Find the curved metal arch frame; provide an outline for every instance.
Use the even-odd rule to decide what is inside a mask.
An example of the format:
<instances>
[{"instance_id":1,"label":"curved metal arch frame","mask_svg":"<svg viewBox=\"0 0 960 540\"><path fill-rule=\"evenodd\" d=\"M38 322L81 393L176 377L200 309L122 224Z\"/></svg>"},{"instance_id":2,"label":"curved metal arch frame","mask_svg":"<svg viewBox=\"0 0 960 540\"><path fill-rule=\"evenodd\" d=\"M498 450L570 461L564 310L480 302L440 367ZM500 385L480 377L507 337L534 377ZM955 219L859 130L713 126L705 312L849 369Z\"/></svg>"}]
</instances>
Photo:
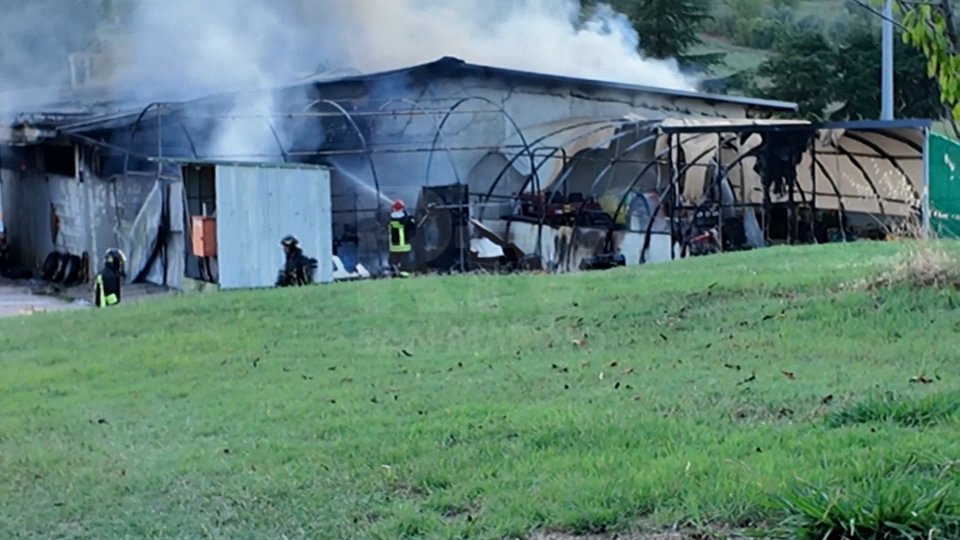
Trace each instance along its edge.
<instances>
[{"instance_id":1,"label":"curved metal arch frame","mask_svg":"<svg viewBox=\"0 0 960 540\"><path fill-rule=\"evenodd\" d=\"M574 169L573 165L581 159L587 151L599 149L609 145L613 142L630 134L628 131L621 133L616 133L607 139L590 148L583 151L573 158L573 161L564 174L554 182L554 185L562 185L568 180ZM609 166L618 161L622 155L636 148L640 144L634 144L626 150L620 152L610 159L608 165ZM662 152L642 170L644 173L661 159ZM656 124L656 121L633 122L629 121L623 121L629 124L631 123L637 126L644 125ZM653 135L638 142L645 142L650 138L657 138L664 135L659 131ZM696 133L687 140L696 139L710 134L708 133ZM542 236L544 216L541 216L539 227L539 235ZM580 205L576 217L578 220L582 215L584 205ZM575 248L576 244L573 244L567 254L572 253ZM631 190L639 180L638 176L631 185ZM572 236L574 239L577 228L575 223ZM565 257L564 263L569 265L569 260ZM617 214L622 208L618 205ZM595 182L591 189L595 189L596 181ZM524 183L524 190L528 184Z\"/></svg>"},{"instance_id":2,"label":"curved metal arch frame","mask_svg":"<svg viewBox=\"0 0 960 540\"><path fill-rule=\"evenodd\" d=\"M827 169L818 159L814 158L814 164L825 176L831 185L837 198L839 218L841 222L840 233L845 243L847 238L846 231L842 223L846 221L847 212L842 194L841 194L838 186L830 173Z\"/></svg>"},{"instance_id":3,"label":"curved metal arch frame","mask_svg":"<svg viewBox=\"0 0 960 540\"><path fill-rule=\"evenodd\" d=\"M887 161L897 170L902 174L906 182L910 187L913 196L918 200L920 199L920 194L915 185L905 171L898 161L876 144L854 133L847 132L843 135L877 152L878 156ZM838 148L842 147L838 143Z\"/></svg>"},{"instance_id":4,"label":"curved metal arch frame","mask_svg":"<svg viewBox=\"0 0 960 540\"><path fill-rule=\"evenodd\" d=\"M672 152L673 148L669 147L663 151L655 155L653 161L640 171L625 193L617 207L616 213L620 212L625 204L627 196L634 188L636 184L651 167L659 162L662 157ZM655 217L663 207L665 196L677 187L677 181L681 175L685 173L685 170L680 170L666 187L658 194L659 200L651 215ZM814 163L820 168L831 185L837 197L841 219L846 216L846 211L841 194L836 183L830 174L818 160L814 159ZM651 218L644 233L644 242L641 252L640 264L645 263L646 253L649 248L654 220ZM756 156L757 149L755 148L740 155L735 160L723 166L729 169L739 164L745 159ZM703 156L699 156L690 164L684 164L686 170ZM671 232L671 244L675 240ZM801 189L801 196L805 198Z\"/></svg>"},{"instance_id":5,"label":"curved metal arch frame","mask_svg":"<svg viewBox=\"0 0 960 540\"><path fill-rule=\"evenodd\" d=\"M715 152L718 148L724 144L737 139L737 135L733 135L723 138L722 135L717 147L707 149L696 156L688 163L686 163L678 170L671 183L675 191L679 194L680 185L679 180L687 175L690 169L711 152ZM734 160L728 165L722 164L719 160L717 161L718 167L733 168L754 151L752 150ZM720 178L727 179L726 175L722 176L715 175L704 187L704 192L706 193L720 182ZM694 206L694 215L709 204L709 199ZM681 231L681 241L689 235L692 231L693 223L692 219L686 231ZM652 227L652 221L648 225L647 234L644 240L644 252L649 246L649 233ZM671 244L675 240L671 234ZM676 202L674 199L673 203L674 209L676 206ZM681 254L686 247L682 246Z\"/></svg>"},{"instance_id":6,"label":"curved metal arch frame","mask_svg":"<svg viewBox=\"0 0 960 540\"><path fill-rule=\"evenodd\" d=\"M382 197L380 182L376 167L365 136L352 116L344 107L335 101L327 99L318 99L308 104L303 111L308 111L317 105L324 104L334 108L348 121L358 137L361 143L363 151L368 163L374 183L376 192L376 196L378 200ZM379 266L383 268L383 255L381 247L382 241L382 235L377 235L377 255ZM378 228L383 229L382 213L378 211L374 214Z\"/></svg>"},{"instance_id":7,"label":"curved metal arch frame","mask_svg":"<svg viewBox=\"0 0 960 540\"><path fill-rule=\"evenodd\" d=\"M617 134L587 150L595 150L601 148L601 145L608 145L619 138L623 138L626 134L622 132L621 134ZM572 167L554 183L559 184L566 182L572 173L573 169ZM710 135L707 133L700 133L693 136L687 140L692 140L703 136ZM618 159L622 153L621 153L610 160ZM580 156L575 156L574 160L580 159ZM662 136L662 133L658 132L657 137ZM654 160L651 164L656 162ZM580 155L582 155L582 151Z\"/></svg>"},{"instance_id":8,"label":"curved metal arch frame","mask_svg":"<svg viewBox=\"0 0 960 540\"><path fill-rule=\"evenodd\" d=\"M572 173L575 163L579 162L588 151L599 149L607 146L614 141L626 137L630 133L625 132L621 133L616 133L603 141L591 147L580 152L574 156L569 164L566 172L551 185L558 185L563 184ZM556 154L556 149L543 158L539 164L535 166L529 178L525 181L520 190L521 194L532 183L534 183L535 189L535 193L540 194L539 169L550 159ZM545 216L541 214L538 221L538 242L537 255L541 254L540 244L542 239L542 232L545 225ZM571 139L571 142L588 135L587 133ZM508 222L507 229L507 233L509 233L510 224ZM605 125L602 129L606 129L610 125Z\"/></svg>"},{"instance_id":9,"label":"curved metal arch frame","mask_svg":"<svg viewBox=\"0 0 960 540\"><path fill-rule=\"evenodd\" d=\"M838 212L841 220L845 219L847 213L843 197L835 180L823 164L817 159L814 153L811 157L814 164L824 175L830 184L837 199L838 203ZM729 164L727 167L733 167L749 157L755 157L757 149L756 148L740 156ZM801 202L805 204L807 203L804 190L798 185L794 184L799 190L801 197ZM846 234L841 228L841 235L846 241ZM813 197L817 194L814 187Z\"/></svg>"},{"instance_id":10,"label":"curved metal arch frame","mask_svg":"<svg viewBox=\"0 0 960 540\"><path fill-rule=\"evenodd\" d=\"M616 153L596 176L590 188L590 193L593 195L599 183L614 167L621 159L625 155L647 144L652 141L654 142L658 139L660 135L656 126L651 124L647 124L648 131L653 133L642 138L628 146L627 148ZM580 206L581 213L583 205ZM636 127L640 127L638 123Z\"/></svg>"},{"instance_id":11,"label":"curved metal arch frame","mask_svg":"<svg viewBox=\"0 0 960 540\"><path fill-rule=\"evenodd\" d=\"M737 165L749 157L754 157L759 153L758 149L754 149L740 156L739 156L728 165L723 165L728 169ZM798 190L803 205L808 203L805 191L797 182L791 182L790 187ZM721 177L715 177L710 182L707 189L711 189L719 183L721 179L726 180L730 177L725 175ZM695 214L707 206L710 201L704 201L693 207ZM693 230L693 222L692 221L684 232L683 239L691 234ZM769 192L769 186L764 186L765 191ZM686 244L681 249L686 249Z\"/></svg>"},{"instance_id":12,"label":"curved metal arch frame","mask_svg":"<svg viewBox=\"0 0 960 540\"><path fill-rule=\"evenodd\" d=\"M841 220L845 219L847 214L844 199L835 180L823 164L817 157L815 146L810 149L812 162L824 175L830 184L837 199L838 205L838 210ZM758 146L734 160L728 167L733 167L749 157L755 157L759 150ZM804 190L798 185L794 183L793 185L798 188L801 196L801 202L807 203ZM812 197L816 197L816 188L814 184ZM845 241L846 233L840 230Z\"/></svg>"},{"instance_id":13,"label":"curved metal arch frame","mask_svg":"<svg viewBox=\"0 0 960 540\"><path fill-rule=\"evenodd\" d=\"M394 103L405 103L411 106L413 109L418 110L426 115L430 114L428 110L422 106L419 102L408 98L395 98L386 101L378 107L377 111L384 111L386 107ZM462 181L456 166L456 162L452 152L449 146L443 146L449 160L458 184L463 182ZM435 124L434 128L436 131L437 127ZM403 114L398 112L397 114Z\"/></svg>"},{"instance_id":14,"label":"curved metal arch frame","mask_svg":"<svg viewBox=\"0 0 960 540\"><path fill-rule=\"evenodd\" d=\"M623 156L642 146L656 141L662 134L654 127L654 133L640 139L615 155L595 177L589 192L592 196L596 196L596 189L601 180ZM571 257L577 246L577 233L579 229L579 222L583 215L586 205L582 203L577 208L571 233L571 244L564 258L563 265L569 265ZM640 174L631 183L631 189L641 177L661 159L661 154L655 154L653 160L645 165ZM624 195L611 217L614 223L607 228L607 238L615 229L616 219L622 209L622 204L626 196Z\"/></svg>"},{"instance_id":15,"label":"curved metal arch frame","mask_svg":"<svg viewBox=\"0 0 960 540\"><path fill-rule=\"evenodd\" d=\"M278 133L270 116L266 114L263 119L269 130L279 150L284 163L289 163L288 152L284 147ZM241 102L239 101L235 101L229 110L231 112L239 106ZM225 116L229 119L229 114Z\"/></svg>"},{"instance_id":16,"label":"curved metal arch frame","mask_svg":"<svg viewBox=\"0 0 960 540\"><path fill-rule=\"evenodd\" d=\"M575 129L595 124L601 124L601 126L577 137L572 138L565 141L568 144L576 141L583 137L588 136L608 128L617 121L606 120L601 121L595 121L583 122L564 127L550 132L531 142L531 147L550 137ZM488 202L492 196L493 192L499 184L506 173L523 154L518 151L504 166L495 178L490 188L487 192L482 202ZM545 159L552 159L557 153L551 153ZM498 151L492 151L487 155L495 155ZM537 171L545 162L545 160L537 167ZM554 147L554 150L560 150L560 147ZM520 192L527 186L526 182ZM482 218L482 208L481 210L481 220Z\"/></svg>"},{"instance_id":17,"label":"curved metal arch frame","mask_svg":"<svg viewBox=\"0 0 960 540\"><path fill-rule=\"evenodd\" d=\"M869 175L869 174L855 157L848 151L844 149L838 144L836 147L838 151L846 157L858 170L863 178L870 187L876 197L879 210L882 217L886 217L886 213L884 205L884 200Z\"/></svg>"},{"instance_id":18,"label":"curved metal arch frame","mask_svg":"<svg viewBox=\"0 0 960 540\"><path fill-rule=\"evenodd\" d=\"M642 177L655 165L662 159L664 154L672 153L673 147L668 144L668 148L654 155L653 159L647 164L633 180L621 198L612 217L614 221L623 208L627 197ZM711 148L706 150L682 166L671 179L670 185L673 185L704 157L717 149ZM566 266L570 264L569 258L576 249L576 234L579 228L578 223L583 214L585 205L580 204L575 219L571 234L572 243L563 262ZM658 128L652 135L640 140L615 156L608 164L609 168L623 155L646 143L651 139L656 140L665 134ZM686 140L693 140L704 136L713 135L710 133L697 133ZM607 239L614 231L614 225L607 228ZM601 176L599 174L591 188L591 193L595 188ZM646 237L644 251L648 248ZM730 140L730 136L724 140ZM659 204L656 211L659 211Z\"/></svg>"},{"instance_id":19,"label":"curved metal arch frame","mask_svg":"<svg viewBox=\"0 0 960 540\"><path fill-rule=\"evenodd\" d=\"M621 197L613 216L614 220L622 209L628 196L646 173L662 159L663 155L672 153L673 147L669 145L666 149L654 155L653 159L637 174L631 182L629 187ZM678 181L682 177L705 156L717 148L709 148L684 164L671 178L670 187L675 187ZM571 264L569 258L577 247L576 234L579 228L578 222L583 213L584 205L580 205L572 230L571 237L572 243L564 261L566 265ZM652 223L652 219L648 226L648 230L645 236L644 246L641 256L649 248L649 234ZM652 136L641 140L645 141L650 138L657 139L664 134L658 129ZM616 226L609 226L606 232L608 241ZM709 134L706 133L696 135L688 140ZM631 152L633 148L629 148L620 154ZM661 209L659 204L653 215Z\"/></svg>"},{"instance_id":20,"label":"curved metal arch frame","mask_svg":"<svg viewBox=\"0 0 960 540\"><path fill-rule=\"evenodd\" d=\"M626 137L629 133L617 133L605 139L599 143L591 147L580 152L572 158L571 163L577 163L583 156L586 152L601 149L618 140ZM552 152L543 157L539 163L534 168L528 179L521 186L519 193L524 192L534 179L535 173L539 173L539 169L555 156L557 152L562 149L559 147L554 147ZM571 174L573 169L571 167L551 185L556 185L563 184ZM568 144L601 130L608 128L610 126L603 126L603 127L567 140ZM536 185L539 187L539 177ZM539 189L534 191L539 195ZM536 154L536 148L533 153Z\"/></svg>"},{"instance_id":21,"label":"curved metal arch frame","mask_svg":"<svg viewBox=\"0 0 960 540\"><path fill-rule=\"evenodd\" d=\"M839 211L842 219L846 214L842 196L837 185L832 177L826 170L822 164L816 158L814 153L811 157L824 173L831 185L838 200ZM739 164L744 160L750 157L755 157L759 152L759 146L739 156L728 165L724 167L731 168ZM805 190L796 182L791 182L789 187L796 188L800 196L800 202L805 205L810 204L807 198ZM695 211L702 209L707 204L700 204L695 207ZM692 223L687 229L686 234L692 233ZM714 186L716 180L711 182L710 187ZM815 186L814 191L811 195L815 197ZM764 186L765 191L770 188Z\"/></svg>"},{"instance_id":22,"label":"curved metal arch frame","mask_svg":"<svg viewBox=\"0 0 960 540\"><path fill-rule=\"evenodd\" d=\"M864 130L863 131L876 134L898 142L905 145L918 152L922 152L922 145L919 145L908 139L899 135L892 133L885 129Z\"/></svg>"},{"instance_id":23,"label":"curved metal arch frame","mask_svg":"<svg viewBox=\"0 0 960 540\"><path fill-rule=\"evenodd\" d=\"M625 204L627 196L634 188L641 178L666 155L672 153L673 148L669 147L654 155L653 159L636 175L622 197L615 211L615 216L619 214ZM676 188L676 182L672 181L664 188L663 193L658 193L659 200L651 215L654 216L661 211L664 194ZM645 237L644 244L641 251L641 263L645 262L645 254L649 247L649 242L652 231L653 220L652 218L645 232ZM612 233L612 228L608 233Z\"/></svg>"},{"instance_id":24,"label":"curved metal arch frame","mask_svg":"<svg viewBox=\"0 0 960 540\"><path fill-rule=\"evenodd\" d=\"M583 127L593 125L601 125L598 128L564 141L567 144L577 141L581 138L603 130L609 128L611 124L616 122L609 120L592 120L569 125L549 132L530 142L530 147L535 151L534 145L542 142L547 138L558 135L562 133ZM484 201L488 201L492 196L493 191L502 179L503 176L523 154L517 151L507 162L495 178L490 190L486 194ZM498 149L492 150L486 155L494 155L502 152Z\"/></svg>"},{"instance_id":25,"label":"curved metal arch frame","mask_svg":"<svg viewBox=\"0 0 960 540\"><path fill-rule=\"evenodd\" d=\"M442 119L437 129L432 142L425 170L425 177L426 185L429 185L430 174L432 169L433 157L437 143L447 122L454 112L461 106L472 101L482 101L496 108L510 123L519 137L524 148L531 161L531 167L534 167L534 156L530 146L522 130L512 116L506 111L504 107L489 99L481 96L471 96L458 100L455 104L451 106Z\"/></svg>"},{"instance_id":26,"label":"curved metal arch frame","mask_svg":"<svg viewBox=\"0 0 960 540\"><path fill-rule=\"evenodd\" d=\"M835 181L832 176L826 168L816 157L816 153L812 152L811 157L813 162L825 176L833 189L838 201L838 210L841 220L845 218L847 214L842 195ZM749 157L754 156L759 152L759 146L740 156L725 167L731 168ZM800 195L802 204L809 204L805 191L798 183L795 182L790 185L796 188ZM837 148L849 158L853 160L853 157L838 146ZM878 202L882 200L874 187L874 191L878 198ZM841 233L845 241L846 237L845 232L841 229ZM811 196L816 197L816 190L814 185L814 191ZM704 205L698 205L695 210L699 210ZM866 174L862 167L857 167L861 169L861 173ZM881 214L886 215L883 211L881 201ZM691 231L693 227L689 227L687 233ZM867 182L872 184L867 177Z\"/></svg>"},{"instance_id":27,"label":"curved metal arch frame","mask_svg":"<svg viewBox=\"0 0 960 540\"><path fill-rule=\"evenodd\" d=\"M147 113L153 108L157 108L158 122L162 122L159 109L167 105L162 102L154 102L149 104L141 111L132 125L130 136L124 156L123 176L126 178L129 166L129 160L132 153L133 145L136 136L139 131L140 124ZM194 158L198 158L195 144L191 135L182 120L178 118L177 121L188 141ZM158 132L158 144L162 144L162 133Z\"/></svg>"}]
</instances>

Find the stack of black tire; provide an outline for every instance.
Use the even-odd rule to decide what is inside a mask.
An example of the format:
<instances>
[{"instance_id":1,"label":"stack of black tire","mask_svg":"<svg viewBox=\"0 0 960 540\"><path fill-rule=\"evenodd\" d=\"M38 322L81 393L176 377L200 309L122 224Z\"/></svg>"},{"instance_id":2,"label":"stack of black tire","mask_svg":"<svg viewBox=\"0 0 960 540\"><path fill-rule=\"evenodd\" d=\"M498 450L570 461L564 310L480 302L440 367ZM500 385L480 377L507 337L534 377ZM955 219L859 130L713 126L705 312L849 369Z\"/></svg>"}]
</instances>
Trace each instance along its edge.
<instances>
[{"instance_id":1,"label":"stack of black tire","mask_svg":"<svg viewBox=\"0 0 960 540\"><path fill-rule=\"evenodd\" d=\"M63 252L54 251L47 256L41 268L41 278L46 282L59 284L67 287L79 284L83 282L85 277L83 272L84 264L82 257Z\"/></svg>"}]
</instances>

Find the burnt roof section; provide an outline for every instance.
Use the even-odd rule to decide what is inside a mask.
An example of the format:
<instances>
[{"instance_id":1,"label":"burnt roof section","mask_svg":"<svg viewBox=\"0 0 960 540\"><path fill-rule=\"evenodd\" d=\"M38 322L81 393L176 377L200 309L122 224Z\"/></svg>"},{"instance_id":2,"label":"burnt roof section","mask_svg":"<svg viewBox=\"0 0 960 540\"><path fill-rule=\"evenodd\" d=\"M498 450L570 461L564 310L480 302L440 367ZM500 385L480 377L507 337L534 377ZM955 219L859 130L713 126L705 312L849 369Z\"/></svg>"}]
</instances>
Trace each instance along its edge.
<instances>
[{"instance_id":1,"label":"burnt roof section","mask_svg":"<svg viewBox=\"0 0 960 540\"><path fill-rule=\"evenodd\" d=\"M697 100L712 104L734 104L773 111L792 112L797 110L797 104L789 102L703 93L572 77L517 70L469 63L455 57L444 57L436 61L395 70L335 78L316 78L305 81L321 86L326 84L348 82L364 82L400 76L405 76L417 80L427 80L439 78L466 78L470 77L502 80L506 82L528 83L548 87L571 87L586 91L595 91L599 89L606 89L624 92L630 94L656 94L678 98Z\"/></svg>"},{"instance_id":2,"label":"burnt roof section","mask_svg":"<svg viewBox=\"0 0 960 540\"><path fill-rule=\"evenodd\" d=\"M278 92L312 85L321 89L344 84L354 84L373 85L380 81L401 78L415 82L427 82L441 78L450 79L473 78L499 80L506 84L527 84L550 88L572 88L585 93L607 90L617 91L632 95L646 94L693 100L711 104L733 104L768 111L796 111L797 107L794 103L729 96L725 96L554 75L472 64L453 57L444 57L436 61L394 70L342 76L317 75L275 88L243 92L229 92L199 97L186 101L165 103L164 110L183 110L228 101L243 94L254 94L260 91ZM93 114L77 118L76 122L63 122L59 127L66 131L85 131L89 129L110 129L130 124L140 117L147 116L149 107L135 110L129 108L124 112Z\"/></svg>"}]
</instances>

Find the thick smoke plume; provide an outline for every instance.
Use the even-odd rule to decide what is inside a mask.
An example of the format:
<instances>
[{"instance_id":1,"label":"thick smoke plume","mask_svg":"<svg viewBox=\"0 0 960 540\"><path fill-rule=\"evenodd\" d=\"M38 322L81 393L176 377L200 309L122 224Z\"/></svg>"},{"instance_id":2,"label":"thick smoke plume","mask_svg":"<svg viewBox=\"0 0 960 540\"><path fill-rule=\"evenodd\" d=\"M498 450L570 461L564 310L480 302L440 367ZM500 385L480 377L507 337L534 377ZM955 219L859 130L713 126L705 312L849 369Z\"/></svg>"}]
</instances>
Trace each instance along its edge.
<instances>
[{"instance_id":1,"label":"thick smoke plume","mask_svg":"<svg viewBox=\"0 0 960 540\"><path fill-rule=\"evenodd\" d=\"M601 4L585 16L578 0L568 0L332 0L309 8L316 14L332 14L328 29L335 42L345 44L340 53L331 59L344 61L347 65L364 71L384 69L428 61L443 55L455 56L470 62L539 72L681 89L691 89L692 83L680 74L673 63L646 60L637 53L639 38L626 17Z\"/></svg>"},{"instance_id":2,"label":"thick smoke plume","mask_svg":"<svg viewBox=\"0 0 960 540\"><path fill-rule=\"evenodd\" d=\"M601 4L585 13L578 0L22 0L0 0L4 15L0 24L0 89L30 88L29 97L49 101L63 96L55 90L69 81L68 55L98 42L111 62L98 65L96 99L141 102L182 100L225 91L250 90L280 86L320 71L346 69L366 72L396 68L431 61L443 56L455 56L469 62L531 71L679 89L692 89L694 85L669 62L646 60L637 51L640 40L626 17ZM245 153L264 144L237 127L236 133L224 133L221 146L231 148L230 154ZM237 113L262 113L283 107L264 91L237 106ZM0 94L0 110L18 110L26 107L21 94Z\"/></svg>"},{"instance_id":3,"label":"thick smoke plume","mask_svg":"<svg viewBox=\"0 0 960 540\"><path fill-rule=\"evenodd\" d=\"M586 14L577 0L191 0L0 0L4 13L0 29L0 88L56 86L68 81L67 53L79 51L99 38L114 55L115 67L106 79L113 96L132 96L148 99L178 99L226 89L276 86L321 68L346 68L368 71L396 68L452 55L471 62L533 71L673 88L692 88L692 82L678 72L673 63L648 60L636 53L640 40L626 18L603 4ZM113 13L120 21L105 20L105 13Z\"/></svg>"}]
</instances>

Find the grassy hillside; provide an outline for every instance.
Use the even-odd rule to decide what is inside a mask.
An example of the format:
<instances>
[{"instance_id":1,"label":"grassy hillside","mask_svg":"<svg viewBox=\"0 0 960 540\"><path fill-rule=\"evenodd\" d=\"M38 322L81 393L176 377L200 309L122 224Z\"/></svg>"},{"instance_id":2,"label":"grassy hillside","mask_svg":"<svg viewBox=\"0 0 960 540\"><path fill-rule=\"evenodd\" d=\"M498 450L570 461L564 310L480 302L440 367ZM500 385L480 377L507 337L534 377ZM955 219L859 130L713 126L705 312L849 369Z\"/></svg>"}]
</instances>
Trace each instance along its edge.
<instances>
[{"instance_id":1,"label":"grassy hillside","mask_svg":"<svg viewBox=\"0 0 960 540\"><path fill-rule=\"evenodd\" d=\"M882 521L916 529L955 527L960 493L938 491L958 482L957 406L960 401L956 289L899 285L876 290L847 286L890 269L906 246L890 243L763 250L590 275L432 278L184 297L104 311L39 315L0 323L0 537L108 538L149 536L239 538L522 538L534 531L597 532L601 531L765 527L795 539L853 519L861 536Z\"/></svg>"},{"instance_id":2,"label":"grassy hillside","mask_svg":"<svg viewBox=\"0 0 960 540\"><path fill-rule=\"evenodd\" d=\"M726 76L743 71L757 68L769 57L770 52L752 48L739 46L731 44L729 40L719 36L702 36L703 44L693 49L691 54L701 54L724 53L725 55L723 63L713 68L716 76Z\"/></svg>"}]
</instances>

